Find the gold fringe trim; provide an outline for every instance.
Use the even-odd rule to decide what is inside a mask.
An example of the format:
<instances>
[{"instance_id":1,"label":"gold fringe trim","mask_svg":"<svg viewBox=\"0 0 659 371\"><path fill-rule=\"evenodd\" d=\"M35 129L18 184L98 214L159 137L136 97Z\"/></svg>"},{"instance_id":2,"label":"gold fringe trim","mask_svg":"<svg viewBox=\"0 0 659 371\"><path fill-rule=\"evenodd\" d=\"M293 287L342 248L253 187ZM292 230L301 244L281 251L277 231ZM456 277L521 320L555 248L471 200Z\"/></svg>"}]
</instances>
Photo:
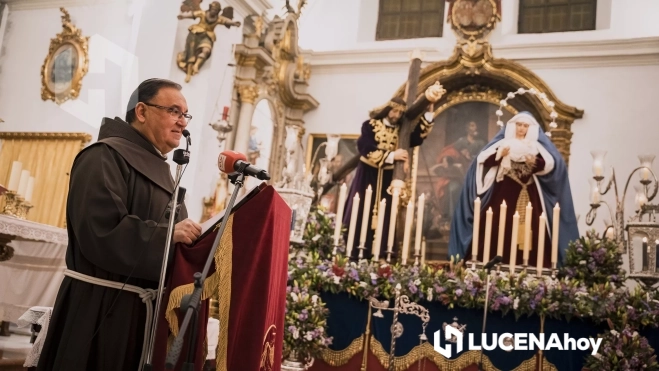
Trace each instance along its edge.
<instances>
[{"instance_id":1,"label":"gold fringe trim","mask_svg":"<svg viewBox=\"0 0 659 371\"><path fill-rule=\"evenodd\" d=\"M337 351L328 349L323 350L320 357L324 362L331 366L337 367L342 366L348 363L353 357L361 352L363 348L364 340L363 342L364 336L360 336L352 341L352 343L346 348L342 350Z\"/></svg>"},{"instance_id":2,"label":"gold fringe trim","mask_svg":"<svg viewBox=\"0 0 659 371\"><path fill-rule=\"evenodd\" d=\"M480 363L481 351L469 351L462 353L457 359L447 359L437 352L430 343L427 342L422 345L414 347L410 352L403 356L395 357L394 371L403 371L409 369L414 363L423 359L427 359L435 364L440 370L447 371L460 371L471 365ZM389 368L389 355L384 349L380 342L373 338L371 338L370 344L372 352L383 367ZM514 371L536 371L536 355L520 364ZM487 371L500 371L492 363L487 356L483 356L483 369ZM543 365L542 370L557 371L557 368L543 357Z\"/></svg>"},{"instance_id":3,"label":"gold fringe trim","mask_svg":"<svg viewBox=\"0 0 659 371\"><path fill-rule=\"evenodd\" d=\"M233 244L232 237L233 213L228 219L226 229L214 256L216 271L205 280L201 300L207 299L211 297L219 291L219 313L220 329L228 329L231 295L232 255ZM168 348L170 347L172 338L177 336L179 327L176 309L180 308L180 304L183 296L191 294L194 289L194 284L191 283L174 288L170 295L165 315L171 334L168 344ZM226 358L228 342L228 335L227 331L220 331L216 357L216 369L219 371L226 371Z\"/></svg>"}]
</instances>

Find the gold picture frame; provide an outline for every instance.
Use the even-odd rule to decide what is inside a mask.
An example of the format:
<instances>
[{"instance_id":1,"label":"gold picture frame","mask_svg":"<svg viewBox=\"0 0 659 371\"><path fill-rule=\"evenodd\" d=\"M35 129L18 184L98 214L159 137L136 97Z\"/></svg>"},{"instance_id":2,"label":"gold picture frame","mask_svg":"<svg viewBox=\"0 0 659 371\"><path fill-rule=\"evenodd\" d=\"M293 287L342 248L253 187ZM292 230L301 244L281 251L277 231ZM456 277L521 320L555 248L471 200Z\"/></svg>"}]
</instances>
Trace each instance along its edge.
<instances>
[{"instance_id":1,"label":"gold picture frame","mask_svg":"<svg viewBox=\"0 0 659 371\"><path fill-rule=\"evenodd\" d=\"M42 86L41 96L44 101L51 100L59 105L71 99L77 98L80 93L83 77L88 73L89 59L88 51L89 37L82 36L82 31L73 25L69 13L64 8L60 8L62 14L62 32L51 39L49 51L41 70Z\"/></svg>"}]
</instances>

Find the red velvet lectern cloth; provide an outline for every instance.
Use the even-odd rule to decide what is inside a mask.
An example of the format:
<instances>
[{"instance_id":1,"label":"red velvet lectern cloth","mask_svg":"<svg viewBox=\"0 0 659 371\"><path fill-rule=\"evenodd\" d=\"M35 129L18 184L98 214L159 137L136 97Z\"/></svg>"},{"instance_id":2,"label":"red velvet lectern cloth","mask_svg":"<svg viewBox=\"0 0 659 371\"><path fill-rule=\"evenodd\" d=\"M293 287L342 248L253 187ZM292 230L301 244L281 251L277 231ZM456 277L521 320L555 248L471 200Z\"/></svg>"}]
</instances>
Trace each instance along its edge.
<instances>
[{"instance_id":1,"label":"red velvet lectern cloth","mask_svg":"<svg viewBox=\"0 0 659 371\"><path fill-rule=\"evenodd\" d=\"M225 232L216 251L213 266L204 286L203 304L200 310L196 346L195 371L201 371L206 355L206 330L208 314L208 298L216 293L219 295L219 323L220 332L216 357L216 371L279 371L281 364L291 217L292 211L271 185L267 186L230 216ZM163 370L167 350L176 335L184 317L178 310L182 296L191 293L193 289L193 274L201 271L218 232L212 231L191 247L177 245L172 271L167 287L162 303L167 311L159 316L153 361L153 370ZM178 369L187 358L187 342L179 358Z\"/></svg>"}]
</instances>

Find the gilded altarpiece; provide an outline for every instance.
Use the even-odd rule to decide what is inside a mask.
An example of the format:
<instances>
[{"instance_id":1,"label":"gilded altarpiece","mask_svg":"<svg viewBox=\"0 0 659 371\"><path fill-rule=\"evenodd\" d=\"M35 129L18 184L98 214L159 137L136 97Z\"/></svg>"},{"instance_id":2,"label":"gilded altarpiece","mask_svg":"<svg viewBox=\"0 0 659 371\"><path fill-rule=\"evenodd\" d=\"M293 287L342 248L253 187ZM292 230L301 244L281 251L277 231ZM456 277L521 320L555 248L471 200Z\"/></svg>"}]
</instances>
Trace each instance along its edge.
<instances>
[{"instance_id":1,"label":"gilded altarpiece","mask_svg":"<svg viewBox=\"0 0 659 371\"><path fill-rule=\"evenodd\" d=\"M318 101L307 93L311 70L310 64L305 61L304 52L298 47L298 13L290 13L284 18L276 16L268 22L264 17L256 15L246 17L243 28L243 43L235 46L234 52L236 68L229 122L234 127L226 147L250 155L250 133L255 115L262 114L258 109L266 105L258 104L266 100L272 122L272 137L267 139L269 147L267 169L272 178L269 182L275 184L282 180L284 168L289 157L285 144L288 135L298 135L296 140L299 144L304 133L304 114L319 106ZM223 202L215 196L205 199L203 221L212 215L212 206ZM228 196L228 192L216 192L216 195ZM302 162L303 153L299 153ZM225 183L218 187L226 187Z\"/></svg>"}]
</instances>

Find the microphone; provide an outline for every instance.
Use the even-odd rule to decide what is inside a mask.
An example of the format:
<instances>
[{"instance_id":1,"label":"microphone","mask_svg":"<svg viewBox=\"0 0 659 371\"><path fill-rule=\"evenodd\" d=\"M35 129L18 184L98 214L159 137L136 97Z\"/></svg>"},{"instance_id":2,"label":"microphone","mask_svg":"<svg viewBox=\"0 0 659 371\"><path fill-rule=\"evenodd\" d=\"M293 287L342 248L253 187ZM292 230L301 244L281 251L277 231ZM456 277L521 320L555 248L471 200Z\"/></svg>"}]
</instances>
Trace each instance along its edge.
<instances>
[{"instance_id":1,"label":"microphone","mask_svg":"<svg viewBox=\"0 0 659 371\"><path fill-rule=\"evenodd\" d=\"M191 145L190 132L187 130L183 130L182 133L182 135L186 138L187 146L189 146Z\"/></svg>"},{"instance_id":2,"label":"microphone","mask_svg":"<svg viewBox=\"0 0 659 371\"><path fill-rule=\"evenodd\" d=\"M483 269L487 270L491 269L494 265L501 263L502 259L502 257L500 256L496 256L496 257L487 263L483 268Z\"/></svg>"},{"instance_id":3,"label":"microphone","mask_svg":"<svg viewBox=\"0 0 659 371\"><path fill-rule=\"evenodd\" d=\"M218 156L218 166L219 170L230 175L234 175L240 173L242 173L247 176L252 176L262 180L270 180L270 176L267 171L254 166L250 163L246 161L246 157L244 154L230 150L225 150Z\"/></svg>"}]
</instances>

